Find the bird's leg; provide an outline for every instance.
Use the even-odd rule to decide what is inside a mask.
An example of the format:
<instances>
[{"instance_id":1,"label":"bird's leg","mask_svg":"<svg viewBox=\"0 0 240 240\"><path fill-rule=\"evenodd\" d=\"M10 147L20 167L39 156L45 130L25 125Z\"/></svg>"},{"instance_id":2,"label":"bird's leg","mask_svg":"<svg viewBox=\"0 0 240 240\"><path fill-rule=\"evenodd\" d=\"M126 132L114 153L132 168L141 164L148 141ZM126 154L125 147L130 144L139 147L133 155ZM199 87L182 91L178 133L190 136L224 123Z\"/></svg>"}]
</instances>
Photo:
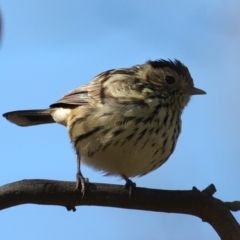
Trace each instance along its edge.
<instances>
[{"instance_id":1,"label":"bird's leg","mask_svg":"<svg viewBox=\"0 0 240 240\"><path fill-rule=\"evenodd\" d=\"M125 174L121 174L122 178L126 181L126 183L124 187L125 187L125 189L129 190L129 197L131 197L132 193L134 188L136 188L136 183L135 183L128 178Z\"/></svg>"},{"instance_id":2,"label":"bird's leg","mask_svg":"<svg viewBox=\"0 0 240 240\"><path fill-rule=\"evenodd\" d=\"M86 190L86 184L90 183L89 182L88 178L84 178L81 172L80 167L81 162L81 158L79 153L77 153L77 170L76 179L77 177L76 186L76 190L79 190L81 187L82 198L84 197Z\"/></svg>"}]
</instances>

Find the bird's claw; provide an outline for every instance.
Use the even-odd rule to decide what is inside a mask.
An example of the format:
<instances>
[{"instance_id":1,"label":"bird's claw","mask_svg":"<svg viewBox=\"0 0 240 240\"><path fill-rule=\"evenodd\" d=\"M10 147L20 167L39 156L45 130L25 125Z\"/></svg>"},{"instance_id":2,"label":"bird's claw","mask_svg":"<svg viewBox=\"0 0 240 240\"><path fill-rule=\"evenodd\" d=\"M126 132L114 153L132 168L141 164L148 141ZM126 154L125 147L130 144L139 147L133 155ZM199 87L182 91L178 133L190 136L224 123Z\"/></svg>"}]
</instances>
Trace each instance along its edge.
<instances>
[{"instance_id":1,"label":"bird's claw","mask_svg":"<svg viewBox=\"0 0 240 240\"><path fill-rule=\"evenodd\" d=\"M77 179L76 186L76 190L80 190L81 188L82 198L83 198L85 194L86 190L86 186L89 184L89 180L88 178L84 178L81 174L78 174L76 175Z\"/></svg>"},{"instance_id":2,"label":"bird's claw","mask_svg":"<svg viewBox=\"0 0 240 240\"><path fill-rule=\"evenodd\" d=\"M136 188L136 183L131 181L129 178L127 181L126 179L126 183L124 187L126 189L129 191L129 197L131 197L134 189Z\"/></svg>"}]
</instances>

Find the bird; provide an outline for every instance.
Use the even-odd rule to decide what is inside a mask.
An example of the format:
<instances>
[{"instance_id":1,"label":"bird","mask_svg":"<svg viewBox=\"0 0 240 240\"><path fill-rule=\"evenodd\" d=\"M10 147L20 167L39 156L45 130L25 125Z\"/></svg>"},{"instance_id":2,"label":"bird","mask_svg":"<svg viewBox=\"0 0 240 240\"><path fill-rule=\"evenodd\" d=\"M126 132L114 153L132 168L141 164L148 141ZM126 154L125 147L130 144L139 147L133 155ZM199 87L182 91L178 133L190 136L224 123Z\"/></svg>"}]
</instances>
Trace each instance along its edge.
<instances>
[{"instance_id":1,"label":"bird","mask_svg":"<svg viewBox=\"0 0 240 240\"><path fill-rule=\"evenodd\" d=\"M175 148L181 129L181 116L192 95L199 95L206 94L206 92L194 86L193 80L188 69L183 63L176 59L172 60L156 59L127 68L118 68L99 73L90 83L81 86L69 92L59 100L52 104L47 109L11 111L2 115L11 122L20 126L30 126L42 124L58 123L66 127L77 157L77 175L76 189L80 189L84 196L88 182L81 172L81 164L83 163L94 169L103 173L107 176L118 176L126 181L125 188L131 192L136 185L130 178L145 175L155 170L168 160Z\"/></svg>"}]
</instances>

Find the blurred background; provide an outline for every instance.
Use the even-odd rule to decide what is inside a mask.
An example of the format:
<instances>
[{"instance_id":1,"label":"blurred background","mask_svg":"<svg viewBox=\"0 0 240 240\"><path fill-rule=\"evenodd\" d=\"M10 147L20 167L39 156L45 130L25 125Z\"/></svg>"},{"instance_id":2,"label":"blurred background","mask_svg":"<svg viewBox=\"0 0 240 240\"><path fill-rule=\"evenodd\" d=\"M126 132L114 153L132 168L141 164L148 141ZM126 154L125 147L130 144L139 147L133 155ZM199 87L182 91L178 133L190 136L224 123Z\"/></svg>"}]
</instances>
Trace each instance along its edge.
<instances>
[{"instance_id":1,"label":"blurred background","mask_svg":"<svg viewBox=\"0 0 240 240\"><path fill-rule=\"evenodd\" d=\"M183 128L176 150L167 163L157 170L141 178L132 179L141 187L177 190L188 190L195 186L201 190L211 183L215 184L217 191L214 196L224 201L240 200L239 184L240 180L240 107L240 56L240 2L236 0L228 1L193 1L189 0L181 1L126 1L98 1L28 0L16 1L2 0L0 4L3 26L2 41L0 49L0 73L1 77L0 112L23 109L46 108L71 89L88 82L97 74L108 69L131 66L142 63L150 59L178 59L188 66L197 87L206 91L208 95L194 96L185 110L182 118ZM194 216L87 206L77 208L76 212L68 212L64 207L33 205L22 205L1 211L1 239L111 239L119 240L124 239L218 239L217 235L209 224ZM0 117L1 135L0 185L24 179L49 179L75 181L76 158L65 128L57 124L23 128L11 124ZM112 177L105 177L89 168L83 167L83 174L93 182L100 182L116 184L125 184L122 180ZM240 222L240 212L233 214Z\"/></svg>"}]
</instances>

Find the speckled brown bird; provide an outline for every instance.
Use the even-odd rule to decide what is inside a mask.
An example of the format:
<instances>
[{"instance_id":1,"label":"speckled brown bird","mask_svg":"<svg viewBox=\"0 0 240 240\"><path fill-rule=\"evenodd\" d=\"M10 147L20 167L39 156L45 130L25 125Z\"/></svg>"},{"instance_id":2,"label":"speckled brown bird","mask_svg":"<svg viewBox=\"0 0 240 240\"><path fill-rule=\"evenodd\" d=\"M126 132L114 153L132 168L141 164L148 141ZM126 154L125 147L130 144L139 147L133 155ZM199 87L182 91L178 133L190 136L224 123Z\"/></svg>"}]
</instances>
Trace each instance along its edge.
<instances>
[{"instance_id":1,"label":"speckled brown bird","mask_svg":"<svg viewBox=\"0 0 240 240\"><path fill-rule=\"evenodd\" d=\"M28 110L9 112L2 115L10 121L20 126L29 126L57 122L67 127L71 141L78 157L77 186L84 193L86 180L79 169L81 162L108 175L120 176L126 180L126 187L131 189L134 184L129 178L137 176L142 176L158 168L167 160L174 150L181 130L181 115L191 96L198 94L206 94L203 90L194 87L193 80L187 67L177 60L162 60L148 61L144 64L131 67L109 70L98 75L88 84L75 89L69 92L47 109L41 110Z\"/></svg>"}]
</instances>

